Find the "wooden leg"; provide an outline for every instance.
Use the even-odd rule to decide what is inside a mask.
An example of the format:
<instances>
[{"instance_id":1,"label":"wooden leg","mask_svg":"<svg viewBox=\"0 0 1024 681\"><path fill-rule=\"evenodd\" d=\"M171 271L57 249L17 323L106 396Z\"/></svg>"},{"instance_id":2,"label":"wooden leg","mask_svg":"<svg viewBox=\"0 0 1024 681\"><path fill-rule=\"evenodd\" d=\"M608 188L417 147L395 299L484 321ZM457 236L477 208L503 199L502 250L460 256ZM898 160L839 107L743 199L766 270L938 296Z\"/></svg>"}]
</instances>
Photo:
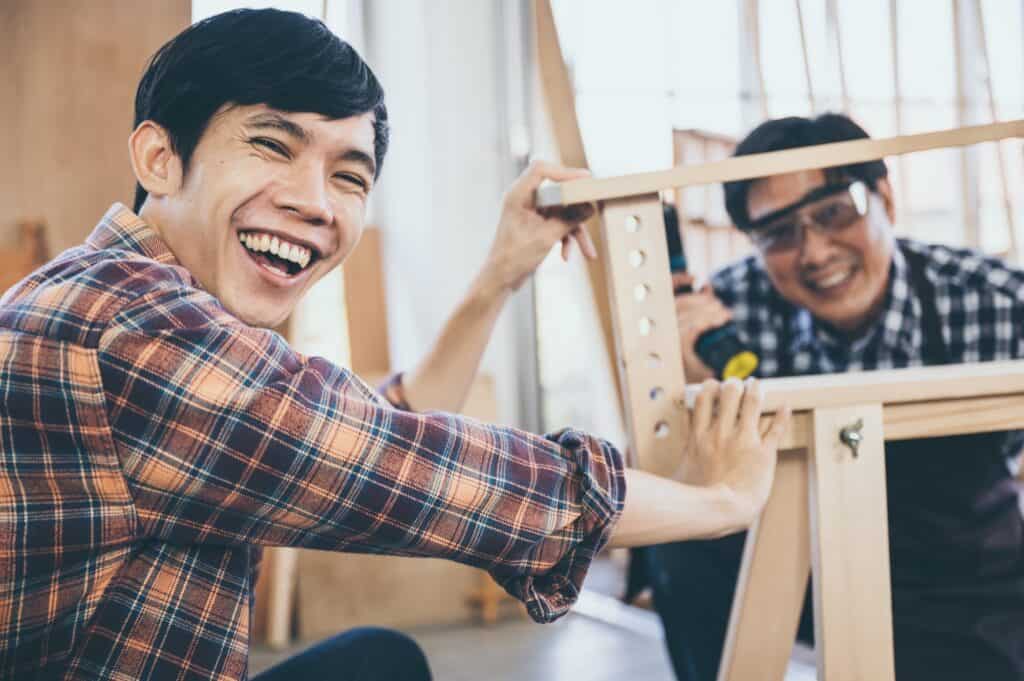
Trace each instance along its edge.
<instances>
[{"instance_id":1,"label":"wooden leg","mask_svg":"<svg viewBox=\"0 0 1024 681\"><path fill-rule=\"evenodd\" d=\"M679 336L669 269L669 262L661 202L657 193L604 202L602 211L604 240L608 247L603 252L607 270L611 275L609 294L614 321L619 372L626 399L626 422L636 467L663 476L672 476L679 468L686 438L684 413L685 379L679 347Z\"/></svg>"},{"instance_id":2,"label":"wooden leg","mask_svg":"<svg viewBox=\"0 0 1024 681\"><path fill-rule=\"evenodd\" d=\"M718 677L719 681L783 681L796 634L810 570L810 527L808 511L808 463L805 450L781 452L771 497L763 513L748 534Z\"/></svg>"},{"instance_id":3,"label":"wooden leg","mask_svg":"<svg viewBox=\"0 0 1024 681\"><path fill-rule=\"evenodd\" d=\"M274 548L267 551L268 564L263 567L267 570L268 588L268 596L266 610L266 642L269 647L280 649L286 647L291 643L292 617L294 609L298 553L296 548Z\"/></svg>"},{"instance_id":4,"label":"wooden leg","mask_svg":"<svg viewBox=\"0 0 1024 681\"><path fill-rule=\"evenodd\" d=\"M881 404L817 409L812 412L813 444L809 458L811 514L811 546L813 576L816 650L819 678L825 681L894 681L894 670L883 422ZM856 456L848 445L840 441L840 432L860 420L864 423L860 431L862 438Z\"/></svg>"}]
</instances>

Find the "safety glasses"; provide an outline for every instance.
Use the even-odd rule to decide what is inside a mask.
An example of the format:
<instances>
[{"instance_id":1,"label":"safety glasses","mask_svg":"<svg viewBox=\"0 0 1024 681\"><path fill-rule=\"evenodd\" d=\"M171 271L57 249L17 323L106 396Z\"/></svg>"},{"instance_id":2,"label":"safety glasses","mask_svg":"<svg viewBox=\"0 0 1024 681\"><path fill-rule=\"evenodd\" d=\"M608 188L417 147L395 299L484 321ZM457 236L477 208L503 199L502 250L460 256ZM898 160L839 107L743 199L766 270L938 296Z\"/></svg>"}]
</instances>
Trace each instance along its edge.
<instances>
[{"instance_id":1,"label":"safety glasses","mask_svg":"<svg viewBox=\"0 0 1024 681\"><path fill-rule=\"evenodd\" d=\"M797 249L802 245L805 227L814 228L819 234L827 236L839 233L851 226L867 214L868 190L863 182L856 181L848 184L824 186L811 192L796 204L769 215L753 223L749 233L754 245L764 253L779 253Z\"/></svg>"}]
</instances>

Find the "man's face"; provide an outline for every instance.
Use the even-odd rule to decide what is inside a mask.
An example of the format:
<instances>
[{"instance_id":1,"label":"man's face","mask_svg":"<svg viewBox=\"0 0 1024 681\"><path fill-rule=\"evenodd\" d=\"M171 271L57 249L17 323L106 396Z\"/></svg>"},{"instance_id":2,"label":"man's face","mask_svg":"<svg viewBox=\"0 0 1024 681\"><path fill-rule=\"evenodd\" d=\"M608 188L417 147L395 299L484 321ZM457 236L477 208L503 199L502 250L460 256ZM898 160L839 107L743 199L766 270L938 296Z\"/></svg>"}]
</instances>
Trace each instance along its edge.
<instances>
[{"instance_id":1,"label":"man's face","mask_svg":"<svg viewBox=\"0 0 1024 681\"><path fill-rule=\"evenodd\" d=\"M253 326L272 327L283 322L306 290L345 258L358 242L363 229L367 197L374 180L374 133L372 113L334 121L314 113L288 113L256 105L225 108L213 117L196 148L179 192L159 198L155 207L159 231L179 261L234 315Z\"/></svg>"},{"instance_id":2,"label":"man's face","mask_svg":"<svg viewBox=\"0 0 1024 681\"><path fill-rule=\"evenodd\" d=\"M794 248L761 252L770 278L778 292L791 303L809 310L814 317L845 333L856 334L874 319L884 303L894 242L891 229L892 205L888 182L880 180L877 194L869 191L866 213L841 230L825 235L808 225L803 225L803 237ZM810 193L824 186L827 179L822 171L814 170L773 176L753 182L748 195L748 209L751 220L756 221L798 203Z\"/></svg>"}]
</instances>

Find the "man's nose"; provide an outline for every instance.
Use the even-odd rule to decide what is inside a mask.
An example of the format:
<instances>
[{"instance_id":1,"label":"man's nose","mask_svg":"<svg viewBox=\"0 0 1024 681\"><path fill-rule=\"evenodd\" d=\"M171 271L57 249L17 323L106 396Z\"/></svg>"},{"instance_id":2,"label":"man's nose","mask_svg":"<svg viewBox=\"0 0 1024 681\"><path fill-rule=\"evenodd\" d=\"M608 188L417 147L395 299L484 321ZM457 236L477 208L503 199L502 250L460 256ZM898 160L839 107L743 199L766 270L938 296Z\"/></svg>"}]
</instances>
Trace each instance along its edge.
<instances>
[{"instance_id":1,"label":"man's nose","mask_svg":"<svg viewBox=\"0 0 1024 681\"><path fill-rule=\"evenodd\" d=\"M314 163L294 165L275 197L275 202L278 207L293 213L305 221L315 225L329 225L333 220L333 214L327 189L327 184L323 171Z\"/></svg>"},{"instance_id":2,"label":"man's nose","mask_svg":"<svg viewBox=\"0 0 1024 681\"><path fill-rule=\"evenodd\" d=\"M801 223L802 232L800 260L803 265L821 265L827 263L832 254L833 246L829 237L820 233L812 224L805 221Z\"/></svg>"}]
</instances>

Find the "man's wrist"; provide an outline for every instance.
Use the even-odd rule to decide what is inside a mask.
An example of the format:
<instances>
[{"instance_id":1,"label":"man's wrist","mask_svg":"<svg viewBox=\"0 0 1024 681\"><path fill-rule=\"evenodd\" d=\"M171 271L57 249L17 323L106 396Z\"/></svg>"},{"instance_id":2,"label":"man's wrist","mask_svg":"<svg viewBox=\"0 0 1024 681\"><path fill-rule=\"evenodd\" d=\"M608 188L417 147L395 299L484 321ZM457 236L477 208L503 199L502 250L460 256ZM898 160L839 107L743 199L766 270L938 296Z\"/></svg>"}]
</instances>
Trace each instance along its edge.
<instances>
[{"instance_id":1,"label":"man's wrist","mask_svg":"<svg viewBox=\"0 0 1024 681\"><path fill-rule=\"evenodd\" d=\"M512 287L510 283L504 281L500 268L492 265L491 261L487 261L471 286L467 301L474 307L486 310L496 305L503 305L505 301L512 292Z\"/></svg>"}]
</instances>

